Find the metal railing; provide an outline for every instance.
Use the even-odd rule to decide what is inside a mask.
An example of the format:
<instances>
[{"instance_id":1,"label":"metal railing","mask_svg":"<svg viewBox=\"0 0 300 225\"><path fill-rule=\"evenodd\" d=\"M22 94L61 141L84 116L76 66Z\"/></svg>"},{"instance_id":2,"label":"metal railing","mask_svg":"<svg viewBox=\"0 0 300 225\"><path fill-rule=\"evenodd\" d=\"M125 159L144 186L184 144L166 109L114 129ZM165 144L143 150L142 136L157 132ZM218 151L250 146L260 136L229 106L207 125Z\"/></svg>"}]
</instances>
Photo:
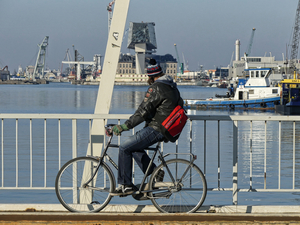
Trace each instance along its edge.
<instances>
[{"instance_id":1,"label":"metal railing","mask_svg":"<svg viewBox=\"0 0 300 225\"><path fill-rule=\"evenodd\" d=\"M299 136L296 125L300 120L300 116L212 116L190 115L189 120L179 140L174 144L163 144L163 151L188 151L201 155L199 165L208 180L208 190L216 192L228 191L232 192L232 203L238 205L238 192L284 192L291 193L300 192L300 186L297 180L300 162L297 151L299 143ZM127 119L130 115L122 114L97 115L93 114L0 114L1 122L1 179L0 190L54 190L54 179L60 167L68 160L79 155L85 154L91 139L90 133L93 119L100 119L117 122ZM240 163L244 166L241 171Z\"/></svg>"}]
</instances>

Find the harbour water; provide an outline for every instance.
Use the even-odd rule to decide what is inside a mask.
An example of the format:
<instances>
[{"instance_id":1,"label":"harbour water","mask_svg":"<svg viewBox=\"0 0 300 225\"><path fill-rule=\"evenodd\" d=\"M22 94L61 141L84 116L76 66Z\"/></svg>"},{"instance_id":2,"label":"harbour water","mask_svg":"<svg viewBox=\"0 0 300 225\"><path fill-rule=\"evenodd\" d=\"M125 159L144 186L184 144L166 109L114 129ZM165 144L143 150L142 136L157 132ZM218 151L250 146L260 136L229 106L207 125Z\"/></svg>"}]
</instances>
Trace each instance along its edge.
<instances>
[{"instance_id":1,"label":"harbour water","mask_svg":"<svg viewBox=\"0 0 300 225\"><path fill-rule=\"evenodd\" d=\"M72 85L68 83L51 83L43 85L2 85L0 89L0 113L93 113L99 86ZM110 113L121 114L132 114L143 99L147 86L115 86ZM298 193L239 193L239 205L295 205L299 203L300 197ZM232 123L224 122L221 126L221 157L221 186L232 187ZM58 203L54 191L38 191L0 190L0 203ZM239 175L239 188L248 188L249 178L249 124L240 123L239 128ZM253 127L255 141L253 146L254 152L253 179L259 189L263 187L263 171L264 127L264 123L255 123ZM278 130L276 126L271 124L267 132L268 137L267 160L269 165L274 164L274 168L269 166L267 186L276 188L278 181L275 163L278 158ZM209 145L208 150L206 174L209 187L217 187L217 168L216 147L217 134L214 130L217 124L208 125L207 131L209 135L207 141ZM283 125L283 132L286 136L284 140L282 162L282 168L286 168L281 177L282 186L290 186L291 173L292 137L287 136L291 131L291 124ZM217 94L225 94L227 89L211 88L196 86L179 86L180 93L184 99L213 97ZM251 110L230 111L226 110L188 110L188 114L199 115L226 115L230 114L239 115L275 115L275 111ZM195 122L193 136L193 152L199 155L199 166L202 170L203 162L201 158L203 154L203 122ZM204 205L230 205L232 201L232 192L209 192ZM48 174L47 183L54 183L57 170L57 164L53 155L53 165L52 173ZM113 198L112 203L138 203L128 196L126 199L118 198ZM35 184L43 182L43 174L35 174ZM5 179L5 185L13 184L14 175ZM38 163L42 164L43 158L42 154L34 159ZM64 155L64 162L71 158L71 153ZM83 144L78 148L82 150L83 155L87 145ZM181 138L190 138L187 132L182 134ZM297 165L296 178L299 177L299 164ZM10 158L5 156L6 164L10 164ZM296 158L298 164L300 160L298 152ZM295 149L299 149L299 144L297 140ZM5 131L13 134L14 129L12 125L12 131ZM141 202L141 204L151 204L151 202ZM21 155L27 159L26 152ZM44 143L35 143L36 147ZM5 154L13 154L6 150ZM54 151L55 147L48 147ZM115 159L118 152L114 152ZM300 181L296 181L297 188ZM189 146L180 146L184 149ZM83 134L88 132L81 130ZM24 165L24 171L28 168ZM24 180L24 186L28 185Z\"/></svg>"}]
</instances>

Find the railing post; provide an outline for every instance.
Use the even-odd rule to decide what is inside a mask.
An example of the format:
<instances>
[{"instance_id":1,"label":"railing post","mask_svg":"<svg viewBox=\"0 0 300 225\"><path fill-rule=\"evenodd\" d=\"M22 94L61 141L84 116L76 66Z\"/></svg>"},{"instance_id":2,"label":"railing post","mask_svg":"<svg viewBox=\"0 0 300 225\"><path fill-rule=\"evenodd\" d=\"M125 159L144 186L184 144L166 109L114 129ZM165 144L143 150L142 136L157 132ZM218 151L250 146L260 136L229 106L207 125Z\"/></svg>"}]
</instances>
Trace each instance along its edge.
<instances>
[{"instance_id":1,"label":"railing post","mask_svg":"<svg viewBox=\"0 0 300 225\"><path fill-rule=\"evenodd\" d=\"M77 156L77 121L76 119L72 119L72 158L76 158Z\"/></svg>"},{"instance_id":2,"label":"railing post","mask_svg":"<svg viewBox=\"0 0 300 225\"><path fill-rule=\"evenodd\" d=\"M72 157L75 158L77 157L77 121L76 119L72 119ZM74 163L73 168L73 202L74 204L78 203L77 186L77 165L75 164Z\"/></svg>"},{"instance_id":3,"label":"railing post","mask_svg":"<svg viewBox=\"0 0 300 225\"><path fill-rule=\"evenodd\" d=\"M237 205L238 203L238 121L234 120L236 121L233 121L233 205Z\"/></svg>"}]
</instances>

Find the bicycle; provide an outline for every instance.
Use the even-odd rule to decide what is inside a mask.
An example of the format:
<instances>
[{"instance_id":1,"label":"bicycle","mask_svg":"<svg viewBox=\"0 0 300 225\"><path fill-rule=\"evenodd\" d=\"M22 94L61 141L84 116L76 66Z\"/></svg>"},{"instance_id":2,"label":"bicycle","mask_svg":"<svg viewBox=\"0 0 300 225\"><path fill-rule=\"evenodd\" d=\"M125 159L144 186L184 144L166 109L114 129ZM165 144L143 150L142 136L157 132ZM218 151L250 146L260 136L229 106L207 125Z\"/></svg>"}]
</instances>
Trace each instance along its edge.
<instances>
[{"instance_id":1,"label":"bicycle","mask_svg":"<svg viewBox=\"0 0 300 225\"><path fill-rule=\"evenodd\" d=\"M177 212L184 213L189 213L196 212L201 206L206 198L207 186L205 177L200 169L194 163L197 157L191 153L168 153L163 156L160 148L161 142L158 142L156 147L149 147L146 149L154 152L146 172L140 185L136 185L137 190L132 195L135 200L151 200L153 205L161 212L166 213L173 213ZM115 124L107 124L105 128L106 133L109 137L106 145L100 157L90 156L74 158L63 165L59 171L56 178L55 185L56 194L61 204L67 209L72 212L98 212L106 207L113 196L110 194L116 189L116 183L113 171L103 159L107 158L114 168L118 170L118 166L107 153L108 149L112 147L117 148L120 146L111 143L113 136L112 128ZM151 175L148 183L146 184L147 174L157 154L161 164L157 166ZM157 175L161 168L165 173L162 182L156 181ZM177 155L190 155L190 161L183 159L179 159ZM164 160L171 155L176 155L175 159Z\"/></svg>"}]
</instances>

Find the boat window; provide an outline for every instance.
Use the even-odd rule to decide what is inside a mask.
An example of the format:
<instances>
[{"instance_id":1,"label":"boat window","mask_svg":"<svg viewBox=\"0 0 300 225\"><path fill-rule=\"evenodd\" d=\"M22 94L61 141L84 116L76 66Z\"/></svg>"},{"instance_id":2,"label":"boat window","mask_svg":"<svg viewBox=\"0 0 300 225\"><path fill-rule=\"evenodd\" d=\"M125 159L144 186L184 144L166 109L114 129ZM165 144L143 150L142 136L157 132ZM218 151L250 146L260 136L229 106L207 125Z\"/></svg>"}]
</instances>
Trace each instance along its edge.
<instances>
[{"instance_id":1,"label":"boat window","mask_svg":"<svg viewBox=\"0 0 300 225\"><path fill-rule=\"evenodd\" d=\"M254 94L254 90L252 89L250 89L249 92L249 94Z\"/></svg>"},{"instance_id":2,"label":"boat window","mask_svg":"<svg viewBox=\"0 0 300 225\"><path fill-rule=\"evenodd\" d=\"M278 89L272 89L272 93L274 94L278 93Z\"/></svg>"},{"instance_id":3,"label":"boat window","mask_svg":"<svg viewBox=\"0 0 300 225\"><path fill-rule=\"evenodd\" d=\"M259 77L259 71L256 71L256 77Z\"/></svg>"},{"instance_id":4,"label":"boat window","mask_svg":"<svg viewBox=\"0 0 300 225\"><path fill-rule=\"evenodd\" d=\"M266 71L261 71L261 76L262 78L265 77L266 73Z\"/></svg>"},{"instance_id":5,"label":"boat window","mask_svg":"<svg viewBox=\"0 0 300 225\"><path fill-rule=\"evenodd\" d=\"M250 75L253 79L254 75L254 71L250 71Z\"/></svg>"}]
</instances>

